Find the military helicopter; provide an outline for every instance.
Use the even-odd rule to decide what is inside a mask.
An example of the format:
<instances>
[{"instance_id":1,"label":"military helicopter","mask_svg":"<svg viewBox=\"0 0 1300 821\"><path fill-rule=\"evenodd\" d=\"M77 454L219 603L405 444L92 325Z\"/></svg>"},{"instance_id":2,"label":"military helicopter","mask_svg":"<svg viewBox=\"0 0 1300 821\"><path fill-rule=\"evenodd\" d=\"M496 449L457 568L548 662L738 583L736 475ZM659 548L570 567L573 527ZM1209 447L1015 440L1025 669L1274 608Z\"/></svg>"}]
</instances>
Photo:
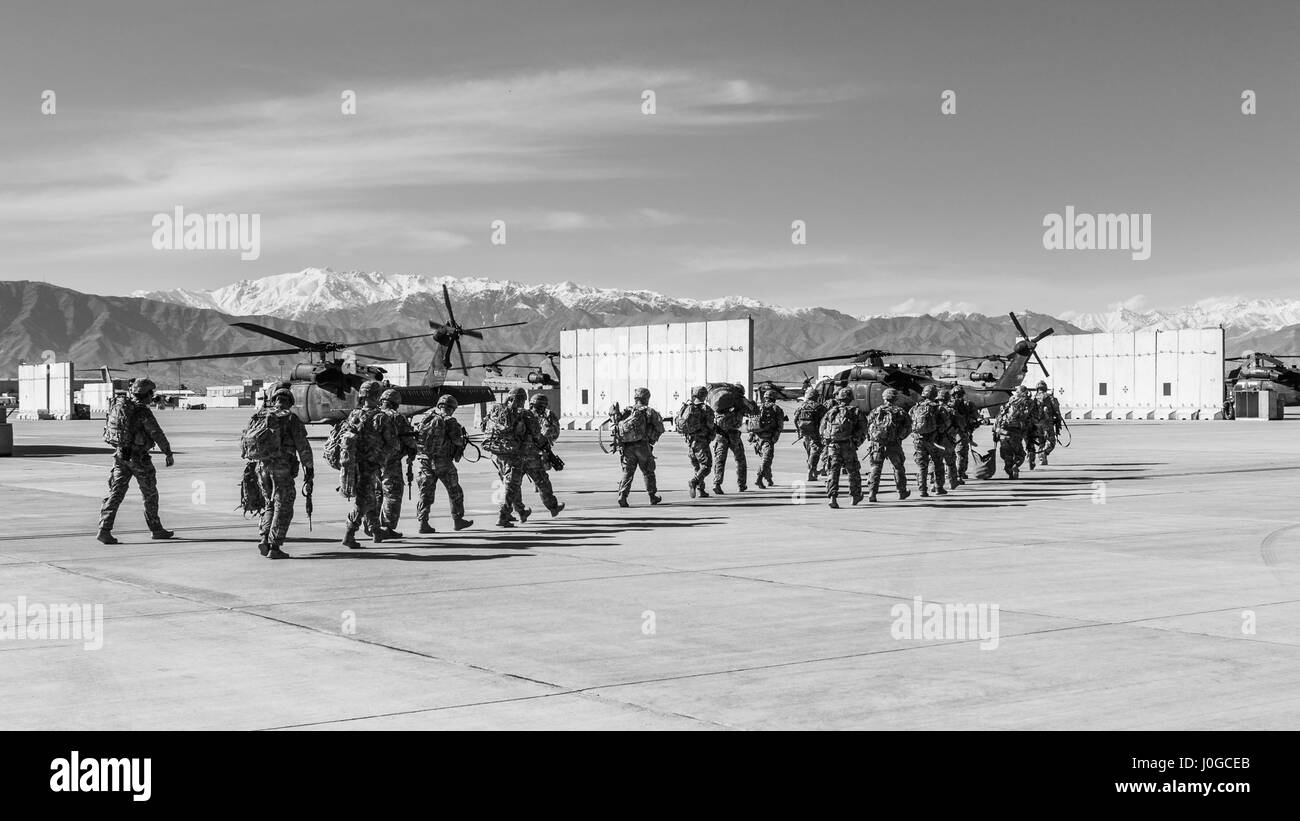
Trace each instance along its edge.
<instances>
[{"instance_id":1,"label":"military helicopter","mask_svg":"<svg viewBox=\"0 0 1300 821\"><path fill-rule=\"evenodd\" d=\"M560 373L556 361L561 354L557 351L478 351L473 353L486 356L497 356L497 359L483 363L469 365L470 368L483 368L487 374L484 379L484 383L495 391L504 392L520 387L526 389L558 389ZM505 375L502 366L506 361L521 356L540 356L547 360L551 373L546 373L541 364L511 364L504 367L527 369L527 374Z\"/></svg>"},{"instance_id":2,"label":"military helicopter","mask_svg":"<svg viewBox=\"0 0 1300 821\"><path fill-rule=\"evenodd\" d=\"M1284 406L1300 405L1300 372L1295 366L1284 363L1283 359L1300 359L1299 355L1279 355L1255 352L1248 352L1240 357L1229 357L1224 361L1240 361L1241 365L1229 371L1227 380L1232 384L1231 393L1271 391L1278 396Z\"/></svg>"},{"instance_id":3,"label":"military helicopter","mask_svg":"<svg viewBox=\"0 0 1300 821\"><path fill-rule=\"evenodd\" d=\"M810 386L824 401L829 401L839 389L846 387L853 389L854 404L866 412L882 403L884 389L895 388L901 392L903 408L915 404L925 386L934 385L942 390L961 385L965 390L967 400L976 408L987 409L992 416L1026 377L1029 360L1033 359L1046 376L1050 375L1035 351L1038 342L1055 332L1051 327L1031 339L1013 312L1009 316L1020 335L1009 354L956 358L951 362L1002 362L1001 374L977 366L969 371L967 378L935 376L933 367L886 363L884 358L899 356L934 356L934 354L898 353L875 349L763 366L754 370L759 371L834 359L850 359L851 366L833 376L820 379Z\"/></svg>"},{"instance_id":4,"label":"military helicopter","mask_svg":"<svg viewBox=\"0 0 1300 821\"><path fill-rule=\"evenodd\" d=\"M438 346L420 386L393 387L401 393L402 402L399 411L408 416L432 407L441 395L450 394L462 405L495 401L495 394L486 386L452 386L443 384L447 372L451 367L451 350L453 346L460 352L462 369L468 372L459 340L464 336L481 339L483 330L527 324L516 322L464 329L455 319L445 284L443 294L449 321L444 324L428 321L433 332L357 342L311 341L254 323L237 322L230 325L270 337L291 346L287 348L140 360L124 363L129 365L307 353L316 355L316 359L296 365L292 371L290 381L295 398L294 412L307 424L341 422L357 405L357 389L365 380L386 381L386 371L381 366L359 363L358 358L391 363L391 358L355 353L355 348L417 338L433 337Z\"/></svg>"}]
</instances>

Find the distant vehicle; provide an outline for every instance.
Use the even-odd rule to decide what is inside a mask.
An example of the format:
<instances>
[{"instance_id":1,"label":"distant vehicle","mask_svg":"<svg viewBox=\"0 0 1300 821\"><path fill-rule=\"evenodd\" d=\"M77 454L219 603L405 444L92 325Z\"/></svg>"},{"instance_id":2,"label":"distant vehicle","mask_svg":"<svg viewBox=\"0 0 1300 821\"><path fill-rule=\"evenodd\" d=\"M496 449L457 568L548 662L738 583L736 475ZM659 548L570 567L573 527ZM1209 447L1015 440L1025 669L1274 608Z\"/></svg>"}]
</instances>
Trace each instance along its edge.
<instances>
[{"instance_id":1,"label":"distant vehicle","mask_svg":"<svg viewBox=\"0 0 1300 821\"><path fill-rule=\"evenodd\" d=\"M1229 371L1225 382L1231 386L1229 401L1235 393L1256 393L1262 391L1272 391L1278 396L1283 406L1300 406L1300 371L1295 366L1286 364L1281 360L1299 358L1300 355L1278 355L1266 353L1248 352L1242 356L1228 358L1224 361L1241 361L1241 365Z\"/></svg>"}]
</instances>

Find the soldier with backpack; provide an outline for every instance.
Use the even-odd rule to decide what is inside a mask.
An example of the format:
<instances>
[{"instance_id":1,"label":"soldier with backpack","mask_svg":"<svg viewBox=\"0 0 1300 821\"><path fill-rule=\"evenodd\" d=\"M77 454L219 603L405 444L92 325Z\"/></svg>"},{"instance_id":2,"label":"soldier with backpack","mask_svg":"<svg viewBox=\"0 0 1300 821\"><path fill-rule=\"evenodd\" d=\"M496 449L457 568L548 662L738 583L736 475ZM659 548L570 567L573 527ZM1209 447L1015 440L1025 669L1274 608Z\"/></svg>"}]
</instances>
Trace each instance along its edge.
<instances>
[{"instance_id":1,"label":"soldier with backpack","mask_svg":"<svg viewBox=\"0 0 1300 821\"><path fill-rule=\"evenodd\" d=\"M1047 467L1049 454L1055 449L1063 422L1063 418L1059 402L1049 389L1045 381L1038 381L1034 398L1038 407L1038 442L1044 446L1041 452L1041 464Z\"/></svg>"},{"instance_id":2,"label":"soldier with backpack","mask_svg":"<svg viewBox=\"0 0 1300 821\"><path fill-rule=\"evenodd\" d=\"M946 469L945 473L950 489L955 490L963 483L958 475L957 452L961 439L958 421L951 405L951 394L949 389L939 390L938 398L940 417L939 442L944 447L943 460Z\"/></svg>"},{"instance_id":3,"label":"soldier with backpack","mask_svg":"<svg viewBox=\"0 0 1300 821\"><path fill-rule=\"evenodd\" d=\"M1010 398L1003 406L995 424L995 432L1000 444L1000 452L1007 477L1011 479L1018 479L1020 468L1026 457L1025 445L1026 437L1035 419L1033 400L1029 397L1025 386L1019 385Z\"/></svg>"},{"instance_id":4,"label":"soldier with backpack","mask_svg":"<svg viewBox=\"0 0 1300 821\"><path fill-rule=\"evenodd\" d=\"M713 442L713 493L723 495L722 482L724 477L728 454L733 455L738 491L742 492L747 491L747 461L741 431L744 424L744 401L737 401L725 411L721 406L732 398L725 391L717 398L714 413L716 436Z\"/></svg>"},{"instance_id":5,"label":"soldier with backpack","mask_svg":"<svg viewBox=\"0 0 1300 821\"><path fill-rule=\"evenodd\" d=\"M691 497L709 498L709 494L705 490L705 481L709 475L713 464L710 444L716 432L715 413L707 402L708 389L703 385L693 389L691 398L681 406L674 420L675 428L685 439L693 471L689 486Z\"/></svg>"},{"instance_id":6,"label":"soldier with backpack","mask_svg":"<svg viewBox=\"0 0 1300 821\"><path fill-rule=\"evenodd\" d=\"M846 387L837 391L834 402L828 409L823 418L820 431L821 438L825 444L830 475L827 484L828 507L839 509L838 498L841 472L847 469L852 502L855 506L863 499L860 466L857 450L867 438L867 425L865 417L853 403L853 390Z\"/></svg>"},{"instance_id":7,"label":"soldier with backpack","mask_svg":"<svg viewBox=\"0 0 1300 821\"><path fill-rule=\"evenodd\" d=\"M339 432L340 438L352 440L344 451L351 453L352 464L345 463L345 474L349 468L354 476L350 479L345 478L344 489L351 485L355 505L348 517L346 532L342 544L355 550L363 547L356 540L356 531L364 525L377 545L385 540L384 530L379 521L379 509L382 502L381 476L384 466L394 454L400 453L400 443L397 430L390 416L379 409L379 400L384 388L378 381L368 380L361 385L358 391L358 406L341 425L347 428Z\"/></svg>"},{"instance_id":8,"label":"soldier with backpack","mask_svg":"<svg viewBox=\"0 0 1300 821\"><path fill-rule=\"evenodd\" d=\"M815 387L809 387L800 406L795 412L794 425L797 435L802 441L807 457L808 481L814 481L818 479L824 447L820 432L820 426L827 409Z\"/></svg>"},{"instance_id":9,"label":"soldier with backpack","mask_svg":"<svg viewBox=\"0 0 1300 821\"><path fill-rule=\"evenodd\" d=\"M623 470L618 493L618 503L620 507L629 507L628 498L636 472L640 468L651 505L657 505L663 500L657 493L656 465L652 449L665 431L661 415L648 405L652 393L646 388L638 387L633 394L634 403L632 407L611 413L618 430L620 445L620 458Z\"/></svg>"},{"instance_id":10,"label":"soldier with backpack","mask_svg":"<svg viewBox=\"0 0 1300 821\"><path fill-rule=\"evenodd\" d=\"M888 460L893 467L896 487L900 501L909 498L904 452L902 444L911 431L911 418L907 411L897 405L901 394L895 389L889 388L882 393L883 403L872 410L867 416L869 448L868 453L871 469L868 484L867 502L876 502L884 462Z\"/></svg>"},{"instance_id":11,"label":"soldier with backpack","mask_svg":"<svg viewBox=\"0 0 1300 821\"><path fill-rule=\"evenodd\" d=\"M500 506L497 526L503 528L513 528L511 513L520 499L523 474L523 452L529 437L529 427L524 417L526 393L522 388L516 388L509 393L509 398L493 405L481 421L481 427L486 435L482 443L483 449L492 454L504 487L504 498Z\"/></svg>"},{"instance_id":12,"label":"soldier with backpack","mask_svg":"<svg viewBox=\"0 0 1300 821\"><path fill-rule=\"evenodd\" d=\"M415 432L409 420L400 413L401 395L396 389L389 388L383 392L380 398L380 411L389 418L397 436L398 447L388 458L381 469L380 482L382 497L380 512L380 524L385 539L402 539L402 534L395 529L400 517L405 481L403 462L407 463L405 473L410 473L417 452Z\"/></svg>"},{"instance_id":13,"label":"soldier with backpack","mask_svg":"<svg viewBox=\"0 0 1300 821\"><path fill-rule=\"evenodd\" d=\"M155 470L149 452L156 444L164 455L166 467L174 466L174 457L168 440L148 406L156 388L152 380L141 377L133 381L127 394L114 400L108 412L104 432L104 441L114 447L114 463L108 482L109 492L102 504L97 540L104 544L117 544L118 540L111 534L117 512L133 477L137 482L144 502L145 520L155 540L170 539L175 533L162 527L159 514L159 497Z\"/></svg>"},{"instance_id":14,"label":"soldier with backpack","mask_svg":"<svg viewBox=\"0 0 1300 821\"><path fill-rule=\"evenodd\" d=\"M527 430L520 458L523 474L531 479L545 506L554 518L564 509L565 503L557 501L548 473L548 467L556 457L552 451L553 443L558 439L560 431L558 419L549 409L549 401L545 394L538 392L529 398L528 408L524 410L523 417ZM526 522L532 511L523 504L521 489L515 500L514 509L522 522Z\"/></svg>"},{"instance_id":15,"label":"soldier with backpack","mask_svg":"<svg viewBox=\"0 0 1300 821\"><path fill-rule=\"evenodd\" d=\"M760 460L760 464L756 479L756 485L761 488L770 487L774 484L771 471L775 445L781 435L787 418L783 409L777 404L778 394L772 390L767 390L763 396L758 415L745 418L750 431L750 439L754 441Z\"/></svg>"},{"instance_id":16,"label":"soldier with backpack","mask_svg":"<svg viewBox=\"0 0 1300 821\"><path fill-rule=\"evenodd\" d=\"M437 483L441 482L447 491L455 530L459 531L472 526L473 521L465 518L464 494L458 480L458 473L455 463L460 460L468 442L465 429L454 417L458 404L455 398L448 394L438 398L437 405L416 419L415 424L419 469L417 483L418 492L417 518L421 535L437 532L429 523L430 509L436 497Z\"/></svg>"},{"instance_id":17,"label":"soldier with backpack","mask_svg":"<svg viewBox=\"0 0 1300 821\"><path fill-rule=\"evenodd\" d=\"M968 477L969 454L974 432L981 424L980 412L965 397L964 387L957 385L950 390L950 406L959 437L956 447L957 453L957 469L959 478L965 481Z\"/></svg>"},{"instance_id":18,"label":"soldier with backpack","mask_svg":"<svg viewBox=\"0 0 1300 821\"><path fill-rule=\"evenodd\" d=\"M929 474L932 464L937 487L935 492L939 495L947 495L944 485L944 446L940 439L940 430L943 423L941 409L937 399L939 389L934 385L928 385L922 390L921 399L911 409L914 456L918 468L919 494L923 499L930 495L927 490Z\"/></svg>"},{"instance_id":19,"label":"soldier with backpack","mask_svg":"<svg viewBox=\"0 0 1300 821\"><path fill-rule=\"evenodd\" d=\"M273 559L289 558L282 548L294 511L296 492L294 481L301 465L305 486L314 482L314 463L305 425L292 409L295 399L291 389L286 385L273 388L265 407L255 413L242 435L243 457L254 464L258 484L264 504L260 512L260 541L258 547L261 556Z\"/></svg>"}]
</instances>

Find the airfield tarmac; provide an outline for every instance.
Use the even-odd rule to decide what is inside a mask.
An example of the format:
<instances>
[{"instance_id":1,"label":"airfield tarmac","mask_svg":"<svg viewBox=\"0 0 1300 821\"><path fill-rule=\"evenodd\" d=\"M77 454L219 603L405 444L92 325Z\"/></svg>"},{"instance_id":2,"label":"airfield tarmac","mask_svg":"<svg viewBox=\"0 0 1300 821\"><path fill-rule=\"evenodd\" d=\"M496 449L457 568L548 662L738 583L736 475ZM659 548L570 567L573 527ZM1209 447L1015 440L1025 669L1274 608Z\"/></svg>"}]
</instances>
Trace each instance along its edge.
<instances>
[{"instance_id":1,"label":"airfield tarmac","mask_svg":"<svg viewBox=\"0 0 1300 821\"><path fill-rule=\"evenodd\" d=\"M301 499L286 548L294 560L270 561L257 555L257 524L235 512L243 409L158 413L178 455L175 468L158 467L164 524L178 533L172 542L150 541L134 486L119 514L116 547L93 540L110 461L101 422L15 422L16 455L0 462L0 602L103 604L103 648L87 651L80 641L0 640L0 729L1228 729L1300 729L1300 515L1294 511L1300 424L1284 422L1073 422L1073 445L1017 482L976 480L943 499L897 501L891 486L877 505L828 510L815 488L802 500L790 485L802 476L802 449L788 433L777 448L776 488L736 494L730 472L724 497L691 501L685 489L689 467L680 438L669 432L657 450L663 505L650 508L638 479L630 510L616 506L617 458L600 452L593 432L564 432L558 446L568 468L552 477L567 510L551 520L526 480L533 519L511 531L495 529L490 462L460 466L474 528L451 534L444 494L435 505L437 535L414 538L414 502L404 503L403 540L351 551L339 545L346 508L320 455L323 427L314 432L318 473L314 529L309 533ZM923 602L998 605L997 648L981 650L981 639L895 639L891 607Z\"/></svg>"}]
</instances>

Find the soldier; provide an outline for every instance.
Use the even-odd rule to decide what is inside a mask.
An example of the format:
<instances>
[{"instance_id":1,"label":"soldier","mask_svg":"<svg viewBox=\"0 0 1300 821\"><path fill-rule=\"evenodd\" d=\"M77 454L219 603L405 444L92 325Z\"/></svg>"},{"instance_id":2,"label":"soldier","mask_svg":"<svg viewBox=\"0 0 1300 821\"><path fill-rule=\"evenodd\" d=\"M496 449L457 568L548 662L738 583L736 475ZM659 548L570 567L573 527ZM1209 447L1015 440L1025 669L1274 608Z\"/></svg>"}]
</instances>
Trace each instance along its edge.
<instances>
[{"instance_id":1,"label":"soldier","mask_svg":"<svg viewBox=\"0 0 1300 821\"><path fill-rule=\"evenodd\" d=\"M1023 446L1030 471L1036 468L1036 455L1039 448L1039 439L1042 408L1025 386L1021 385L1017 387L1018 392L1022 393L1027 401L1029 418L1023 431Z\"/></svg>"},{"instance_id":2,"label":"soldier","mask_svg":"<svg viewBox=\"0 0 1300 821\"><path fill-rule=\"evenodd\" d=\"M379 521L379 510L382 500L381 477L385 466L394 454L400 454L400 443L397 430L390 415L379 409L379 401L384 389L378 381L368 380L361 385L358 391L358 406L343 423L357 438L357 455L354 506L348 517L346 533L342 545L358 550L363 546L355 540L356 531L364 524L376 544L385 541L385 532Z\"/></svg>"},{"instance_id":3,"label":"soldier","mask_svg":"<svg viewBox=\"0 0 1300 821\"><path fill-rule=\"evenodd\" d=\"M715 408L715 423L718 437L713 441L713 493L723 495L722 488L728 453L733 454L738 491L743 492L747 490L747 464L741 431L744 421L744 403L738 400L730 411L724 412Z\"/></svg>"},{"instance_id":4,"label":"soldier","mask_svg":"<svg viewBox=\"0 0 1300 821\"><path fill-rule=\"evenodd\" d=\"M958 476L957 459L957 448L961 439L956 415L951 406L951 393L949 389L944 389L939 392L938 401L941 418L940 425L939 441L944 449L943 459L950 488L954 490L963 483Z\"/></svg>"},{"instance_id":5,"label":"soldier","mask_svg":"<svg viewBox=\"0 0 1300 821\"><path fill-rule=\"evenodd\" d=\"M926 386L922 392L922 397L911 410L914 457L918 467L919 487L919 494L923 499L930 495L927 490L929 473L932 464L937 487L935 492L939 495L946 495L947 491L944 486L944 453L940 438L942 419L938 400L938 387L932 384Z\"/></svg>"},{"instance_id":6,"label":"soldier","mask_svg":"<svg viewBox=\"0 0 1300 821\"><path fill-rule=\"evenodd\" d=\"M409 420L400 413L401 397L399 391L390 388L382 392L380 399L380 411L389 417L397 434L398 448L383 465L380 481L382 492L382 500L380 514L380 524L385 539L400 539L403 535L395 529L400 517L405 483L405 474L410 474L417 453L415 432ZM407 464L403 472L403 459Z\"/></svg>"},{"instance_id":7,"label":"soldier","mask_svg":"<svg viewBox=\"0 0 1300 821\"><path fill-rule=\"evenodd\" d=\"M114 447L114 463L108 482L109 492L102 504L97 540L104 544L117 544L118 540L111 533L119 506L124 498L132 477L136 478L144 503L145 519L154 540L170 539L175 533L162 527L159 514L159 496L155 471L149 451L156 444L164 455L166 467L174 466L174 457L169 442L148 406L156 387L153 381L142 377L133 381L127 395L114 401L109 411L104 432L104 441Z\"/></svg>"},{"instance_id":8,"label":"soldier","mask_svg":"<svg viewBox=\"0 0 1300 821\"><path fill-rule=\"evenodd\" d=\"M787 418L783 409L777 404L778 394L773 390L768 390L764 394L757 418L756 428L750 435L756 446L760 460L760 464L755 483L759 488L772 487L774 483L771 471L775 445L781 435Z\"/></svg>"},{"instance_id":9,"label":"soldier","mask_svg":"<svg viewBox=\"0 0 1300 821\"><path fill-rule=\"evenodd\" d=\"M907 477L902 443L911 432L912 418L899 404L900 394L896 389L890 388L882 393L883 403L872 410L867 416L868 424L869 458L871 465L867 502L876 502L884 462L887 458L894 470L895 481L900 501L908 498L910 494L907 488Z\"/></svg>"},{"instance_id":10,"label":"soldier","mask_svg":"<svg viewBox=\"0 0 1300 821\"><path fill-rule=\"evenodd\" d=\"M1038 441L1044 444L1041 454L1041 464L1047 467L1049 454L1055 449L1063 422L1059 402L1049 389L1045 381L1038 381L1034 398L1038 406Z\"/></svg>"},{"instance_id":11,"label":"soldier","mask_svg":"<svg viewBox=\"0 0 1300 821\"><path fill-rule=\"evenodd\" d=\"M827 409L815 387L809 387L800 406L795 412L794 423L797 434L802 441L807 457L808 481L816 481L818 477L824 446L820 433L820 426Z\"/></svg>"},{"instance_id":12,"label":"soldier","mask_svg":"<svg viewBox=\"0 0 1300 821\"><path fill-rule=\"evenodd\" d=\"M958 477L963 480L968 479L969 452L972 445L974 431L981 425L981 418L978 410L965 398L964 389L960 384L951 389L951 408L959 437L956 447L958 464Z\"/></svg>"},{"instance_id":13,"label":"soldier","mask_svg":"<svg viewBox=\"0 0 1300 821\"><path fill-rule=\"evenodd\" d=\"M827 451L830 474L827 485L828 506L836 510L840 507L837 501L841 472L847 468L852 502L856 506L862 499L860 465L857 450L867 437L867 426L865 417L853 403L853 390L846 387L836 392L836 400L826 412L822 421L820 435Z\"/></svg>"},{"instance_id":14,"label":"soldier","mask_svg":"<svg viewBox=\"0 0 1300 821\"><path fill-rule=\"evenodd\" d=\"M295 400L292 390L285 384L273 388L267 399L267 407L255 414L244 434L244 458L256 462L256 475L265 505L260 514L260 541L258 547L261 556L273 559L289 558L282 548L294 511L296 492L294 481L301 467L305 485L310 486L314 480L313 454L304 423L292 410Z\"/></svg>"},{"instance_id":15,"label":"soldier","mask_svg":"<svg viewBox=\"0 0 1300 821\"><path fill-rule=\"evenodd\" d=\"M472 526L473 521L465 518L464 494L458 480L458 473L455 463L461 459L468 441L464 427L453 417L459 404L452 395L442 395L437 401L436 406L420 416L415 422L417 455L419 461L417 515L421 535L437 532L429 523L430 509L436 497L437 483L441 482L447 491L455 530L459 531Z\"/></svg>"},{"instance_id":16,"label":"soldier","mask_svg":"<svg viewBox=\"0 0 1300 821\"><path fill-rule=\"evenodd\" d=\"M525 407L526 393L522 388L516 388L509 395L509 399L494 404L482 421L482 427L487 435L483 442L484 449L493 454L504 488L504 497L499 509L497 527L512 528L512 511L520 501L522 480L524 475L523 454L530 436Z\"/></svg>"},{"instance_id":17,"label":"soldier","mask_svg":"<svg viewBox=\"0 0 1300 821\"><path fill-rule=\"evenodd\" d=\"M523 474L531 479L545 505L553 517L557 516L566 505L556 499L548 473L550 451L560 432L558 419L549 410L549 399L541 392L533 394L523 415L528 430L521 456ZM522 487L514 502L514 508L522 522L526 522L532 511L523 505Z\"/></svg>"},{"instance_id":18,"label":"soldier","mask_svg":"<svg viewBox=\"0 0 1300 821\"><path fill-rule=\"evenodd\" d=\"M693 474L689 484L690 496L695 499L696 495L707 499L709 495L705 490L705 482L712 468L713 463L710 444L716 433L716 424L714 411L707 402L708 389L704 385L693 389L691 399L682 405L674 421L676 430L684 436L693 470Z\"/></svg>"},{"instance_id":19,"label":"soldier","mask_svg":"<svg viewBox=\"0 0 1300 821\"><path fill-rule=\"evenodd\" d=\"M656 465L652 450L664 431L662 416L648 405L651 395L647 388L641 386L633 392L634 403L632 407L624 410L616 416L621 449L620 456L623 472L619 487L618 503L620 507L629 507L628 498L637 469L641 470L651 505L658 505L663 500L657 493Z\"/></svg>"},{"instance_id":20,"label":"soldier","mask_svg":"<svg viewBox=\"0 0 1300 821\"><path fill-rule=\"evenodd\" d=\"M1020 467L1025 459L1025 443L1026 431L1033 422L1034 418L1032 403L1024 386L1020 385L1015 390L1011 398L1002 407L995 424L995 434L999 441L999 450L1007 477L1011 479L1018 479Z\"/></svg>"}]
</instances>

